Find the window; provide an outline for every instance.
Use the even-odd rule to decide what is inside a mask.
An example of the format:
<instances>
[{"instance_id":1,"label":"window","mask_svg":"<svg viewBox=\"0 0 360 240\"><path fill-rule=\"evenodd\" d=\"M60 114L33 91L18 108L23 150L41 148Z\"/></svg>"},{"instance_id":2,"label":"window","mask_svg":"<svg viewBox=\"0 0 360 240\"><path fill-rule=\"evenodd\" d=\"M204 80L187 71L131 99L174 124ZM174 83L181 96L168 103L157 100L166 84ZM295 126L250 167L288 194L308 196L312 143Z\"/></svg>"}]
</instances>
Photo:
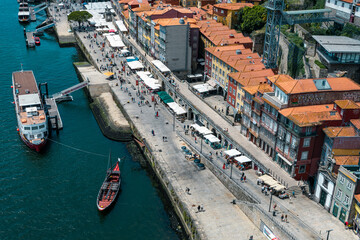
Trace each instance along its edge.
<instances>
[{"instance_id":1,"label":"window","mask_svg":"<svg viewBox=\"0 0 360 240\"><path fill-rule=\"evenodd\" d=\"M32 130L38 130L38 126L34 126L33 128L32 126Z\"/></svg>"},{"instance_id":2,"label":"window","mask_svg":"<svg viewBox=\"0 0 360 240\"><path fill-rule=\"evenodd\" d=\"M235 89L233 89L233 94L235 97L236 94Z\"/></svg>"},{"instance_id":3,"label":"window","mask_svg":"<svg viewBox=\"0 0 360 240\"><path fill-rule=\"evenodd\" d=\"M232 87L230 86L229 91L231 94L232 91Z\"/></svg>"},{"instance_id":4,"label":"window","mask_svg":"<svg viewBox=\"0 0 360 240\"><path fill-rule=\"evenodd\" d=\"M301 160L307 160L308 156L308 151L303 151L305 152L302 152L301 156Z\"/></svg>"},{"instance_id":5,"label":"window","mask_svg":"<svg viewBox=\"0 0 360 240\"><path fill-rule=\"evenodd\" d=\"M306 133L309 134L312 132L312 127L306 127Z\"/></svg>"},{"instance_id":6,"label":"window","mask_svg":"<svg viewBox=\"0 0 360 240\"><path fill-rule=\"evenodd\" d=\"M24 130L30 130L30 127L24 127Z\"/></svg>"},{"instance_id":7,"label":"window","mask_svg":"<svg viewBox=\"0 0 360 240\"><path fill-rule=\"evenodd\" d=\"M349 202L349 197L350 196L346 195L345 194L344 201L343 200L344 204L348 204Z\"/></svg>"},{"instance_id":8,"label":"window","mask_svg":"<svg viewBox=\"0 0 360 240\"><path fill-rule=\"evenodd\" d=\"M342 175L339 175L339 183L343 184L345 179L344 178Z\"/></svg>"},{"instance_id":9,"label":"window","mask_svg":"<svg viewBox=\"0 0 360 240\"><path fill-rule=\"evenodd\" d=\"M299 168L298 174L299 173L305 173L306 167L306 165L301 165Z\"/></svg>"},{"instance_id":10,"label":"window","mask_svg":"<svg viewBox=\"0 0 360 240\"><path fill-rule=\"evenodd\" d=\"M237 108L239 108L239 103L237 103Z\"/></svg>"},{"instance_id":11,"label":"window","mask_svg":"<svg viewBox=\"0 0 360 240\"><path fill-rule=\"evenodd\" d=\"M353 185L349 180L347 183L347 187L350 191L351 190Z\"/></svg>"},{"instance_id":12,"label":"window","mask_svg":"<svg viewBox=\"0 0 360 240\"><path fill-rule=\"evenodd\" d=\"M329 183L328 179L325 178L323 182L323 185L326 189L328 187L328 183Z\"/></svg>"},{"instance_id":13,"label":"window","mask_svg":"<svg viewBox=\"0 0 360 240\"><path fill-rule=\"evenodd\" d=\"M224 12L224 10L221 10L222 15Z\"/></svg>"},{"instance_id":14,"label":"window","mask_svg":"<svg viewBox=\"0 0 360 240\"><path fill-rule=\"evenodd\" d=\"M235 102L234 99L232 99L232 103L234 106Z\"/></svg>"},{"instance_id":15,"label":"window","mask_svg":"<svg viewBox=\"0 0 360 240\"><path fill-rule=\"evenodd\" d=\"M288 155L289 150L289 146L287 145L285 145L284 152L285 155Z\"/></svg>"},{"instance_id":16,"label":"window","mask_svg":"<svg viewBox=\"0 0 360 240\"><path fill-rule=\"evenodd\" d=\"M228 101L231 102L231 97L229 95Z\"/></svg>"},{"instance_id":17,"label":"window","mask_svg":"<svg viewBox=\"0 0 360 240\"><path fill-rule=\"evenodd\" d=\"M303 142L303 147L309 147L310 146L311 138L305 138Z\"/></svg>"},{"instance_id":18,"label":"window","mask_svg":"<svg viewBox=\"0 0 360 240\"><path fill-rule=\"evenodd\" d=\"M336 196L339 200L340 199L342 195L342 192L339 188L336 194Z\"/></svg>"},{"instance_id":19,"label":"window","mask_svg":"<svg viewBox=\"0 0 360 240\"><path fill-rule=\"evenodd\" d=\"M238 98L239 100L240 98L240 94L239 92L237 96Z\"/></svg>"},{"instance_id":20,"label":"window","mask_svg":"<svg viewBox=\"0 0 360 240\"><path fill-rule=\"evenodd\" d=\"M344 7L344 3L342 3L342 7Z\"/></svg>"},{"instance_id":21,"label":"window","mask_svg":"<svg viewBox=\"0 0 360 240\"><path fill-rule=\"evenodd\" d=\"M337 5L337 1L335 1L335 5Z\"/></svg>"}]
</instances>

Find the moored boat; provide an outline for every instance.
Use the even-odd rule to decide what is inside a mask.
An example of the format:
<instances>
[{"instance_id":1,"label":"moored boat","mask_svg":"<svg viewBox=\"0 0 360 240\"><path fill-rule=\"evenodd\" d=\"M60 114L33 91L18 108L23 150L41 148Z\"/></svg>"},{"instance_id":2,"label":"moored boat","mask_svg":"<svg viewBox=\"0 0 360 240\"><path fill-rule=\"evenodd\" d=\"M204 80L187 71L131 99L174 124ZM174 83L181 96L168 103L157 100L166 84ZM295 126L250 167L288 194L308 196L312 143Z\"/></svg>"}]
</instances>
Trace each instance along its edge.
<instances>
[{"instance_id":1,"label":"moored boat","mask_svg":"<svg viewBox=\"0 0 360 240\"><path fill-rule=\"evenodd\" d=\"M12 84L15 108L18 125L18 132L23 142L29 147L39 152L46 144L48 136L48 125L47 118L41 96L34 75L32 71L12 72Z\"/></svg>"},{"instance_id":2,"label":"moored boat","mask_svg":"<svg viewBox=\"0 0 360 240\"><path fill-rule=\"evenodd\" d=\"M30 21L30 9L28 3L24 1L20 2L19 5L18 18L19 22L24 23L26 23Z\"/></svg>"},{"instance_id":3,"label":"moored boat","mask_svg":"<svg viewBox=\"0 0 360 240\"><path fill-rule=\"evenodd\" d=\"M97 199L97 207L99 211L104 211L112 206L116 199L120 190L121 182L121 174L119 164L120 162L120 158L118 158L117 162L107 170L106 176L102 185L99 191Z\"/></svg>"}]
</instances>

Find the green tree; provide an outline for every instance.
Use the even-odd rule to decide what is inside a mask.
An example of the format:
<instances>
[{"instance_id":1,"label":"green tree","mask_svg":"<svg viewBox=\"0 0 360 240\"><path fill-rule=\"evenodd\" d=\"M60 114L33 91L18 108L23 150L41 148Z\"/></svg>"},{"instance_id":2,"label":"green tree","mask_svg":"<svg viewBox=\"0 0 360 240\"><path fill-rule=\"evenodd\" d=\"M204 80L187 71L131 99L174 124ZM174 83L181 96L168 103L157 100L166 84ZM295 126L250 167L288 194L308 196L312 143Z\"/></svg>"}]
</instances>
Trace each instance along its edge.
<instances>
[{"instance_id":1,"label":"green tree","mask_svg":"<svg viewBox=\"0 0 360 240\"><path fill-rule=\"evenodd\" d=\"M243 9L239 15L241 16L239 19L241 24L240 25L241 32L242 31L246 33L250 33L256 30L258 30L262 28L266 23L267 12L265 8L259 5L260 6L247 7L243 8Z\"/></svg>"},{"instance_id":2,"label":"green tree","mask_svg":"<svg viewBox=\"0 0 360 240\"><path fill-rule=\"evenodd\" d=\"M68 21L74 21L78 22L78 23L80 27L82 23L87 21L89 19L93 17L89 12L85 11L74 11L68 15Z\"/></svg>"}]
</instances>

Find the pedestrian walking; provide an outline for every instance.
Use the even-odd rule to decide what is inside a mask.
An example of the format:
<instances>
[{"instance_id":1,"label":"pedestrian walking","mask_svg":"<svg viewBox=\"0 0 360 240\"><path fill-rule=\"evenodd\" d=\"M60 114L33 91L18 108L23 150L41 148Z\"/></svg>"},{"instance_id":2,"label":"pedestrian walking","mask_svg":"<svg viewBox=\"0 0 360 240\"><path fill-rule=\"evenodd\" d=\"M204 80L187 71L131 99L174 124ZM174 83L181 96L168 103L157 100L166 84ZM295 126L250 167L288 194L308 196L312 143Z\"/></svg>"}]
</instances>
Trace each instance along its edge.
<instances>
[{"instance_id":1,"label":"pedestrian walking","mask_svg":"<svg viewBox=\"0 0 360 240\"><path fill-rule=\"evenodd\" d=\"M197 208L198 210L199 213L201 209L200 205L199 204Z\"/></svg>"},{"instance_id":2,"label":"pedestrian walking","mask_svg":"<svg viewBox=\"0 0 360 240\"><path fill-rule=\"evenodd\" d=\"M284 219L284 214L282 214L281 216L281 220L283 223Z\"/></svg>"},{"instance_id":3,"label":"pedestrian walking","mask_svg":"<svg viewBox=\"0 0 360 240\"><path fill-rule=\"evenodd\" d=\"M242 183L243 181L243 177L242 175L240 180L241 180Z\"/></svg>"},{"instance_id":4,"label":"pedestrian walking","mask_svg":"<svg viewBox=\"0 0 360 240\"><path fill-rule=\"evenodd\" d=\"M244 175L244 182L246 182L246 175Z\"/></svg>"},{"instance_id":5,"label":"pedestrian walking","mask_svg":"<svg viewBox=\"0 0 360 240\"><path fill-rule=\"evenodd\" d=\"M273 206L274 211L276 211L277 204L275 203Z\"/></svg>"},{"instance_id":6,"label":"pedestrian walking","mask_svg":"<svg viewBox=\"0 0 360 240\"><path fill-rule=\"evenodd\" d=\"M287 220L287 215L285 215L285 222L289 222Z\"/></svg>"},{"instance_id":7,"label":"pedestrian walking","mask_svg":"<svg viewBox=\"0 0 360 240\"><path fill-rule=\"evenodd\" d=\"M226 168L226 164L224 162L223 167L224 171Z\"/></svg>"},{"instance_id":8,"label":"pedestrian walking","mask_svg":"<svg viewBox=\"0 0 360 240\"><path fill-rule=\"evenodd\" d=\"M218 157L218 152L216 150L216 157Z\"/></svg>"},{"instance_id":9,"label":"pedestrian walking","mask_svg":"<svg viewBox=\"0 0 360 240\"><path fill-rule=\"evenodd\" d=\"M155 136L155 133L153 129L152 131L151 131L153 136Z\"/></svg>"},{"instance_id":10,"label":"pedestrian walking","mask_svg":"<svg viewBox=\"0 0 360 240\"><path fill-rule=\"evenodd\" d=\"M163 143L165 141L165 137L163 135L162 139L163 137Z\"/></svg>"},{"instance_id":11,"label":"pedestrian walking","mask_svg":"<svg viewBox=\"0 0 360 240\"><path fill-rule=\"evenodd\" d=\"M186 187L186 193L189 195L191 195L190 190L190 188Z\"/></svg>"}]
</instances>

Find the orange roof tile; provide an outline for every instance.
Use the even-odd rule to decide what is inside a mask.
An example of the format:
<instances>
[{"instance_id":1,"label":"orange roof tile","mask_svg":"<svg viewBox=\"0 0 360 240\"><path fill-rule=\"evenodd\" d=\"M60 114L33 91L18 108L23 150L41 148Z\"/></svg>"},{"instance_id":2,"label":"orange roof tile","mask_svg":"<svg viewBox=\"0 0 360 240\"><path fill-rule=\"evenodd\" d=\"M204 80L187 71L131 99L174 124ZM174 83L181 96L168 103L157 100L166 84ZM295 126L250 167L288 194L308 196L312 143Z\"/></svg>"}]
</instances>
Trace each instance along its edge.
<instances>
[{"instance_id":1,"label":"orange roof tile","mask_svg":"<svg viewBox=\"0 0 360 240\"><path fill-rule=\"evenodd\" d=\"M253 4L251 3L218 3L220 4L216 4L215 3L214 8L218 8L223 9L234 11L235 9L235 11L245 7L253 7Z\"/></svg>"},{"instance_id":2,"label":"orange roof tile","mask_svg":"<svg viewBox=\"0 0 360 240\"><path fill-rule=\"evenodd\" d=\"M251 95L254 95L258 92L262 93L267 92L271 92L273 91L270 85L268 84L258 84L258 85L242 87L243 90L247 92Z\"/></svg>"},{"instance_id":3,"label":"orange roof tile","mask_svg":"<svg viewBox=\"0 0 360 240\"><path fill-rule=\"evenodd\" d=\"M358 156L360 151L360 149L332 149L332 151L334 154L334 156Z\"/></svg>"},{"instance_id":4,"label":"orange roof tile","mask_svg":"<svg viewBox=\"0 0 360 240\"><path fill-rule=\"evenodd\" d=\"M282 109L278 112L292 121L297 125L301 127L310 126L321 125L323 121L337 121L342 119L339 113L333 110L333 104L325 104L323 105L313 105L309 106L297 107Z\"/></svg>"},{"instance_id":5,"label":"orange roof tile","mask_svg":"<svg viewBox=\"0 0 360 240\"><path fill-rule=\"evenodd\" d=\"M329 78L325 79L330 87L330 89L320 90L319 91L314 82L314 80L318 80L316 79L302 79L296 80L288 78L288 80L286 81L276 81L275 84L278 87L287 94L292 94L312 92L327 91L341 91L360 90L360 85L356 83L352 80L348 78L344 77L340 77L342 78Z\"/></svg>"},{"instance_id":6,"label":"orange roof tile","mask_svg":"<svg viewBox=\"0 0 360 240\"><path fill-rule=\"evenodd\" d=\"M354 124L354 126L356 129L360 129L360 119L351 119L350 121L353 126Z\"/></svg>"},{"instance_id":7,"label":"orange roof tile","mask_svg":"<svg viewBox=\"0 0 360 240\"><path fill-rule=\"evenodd\" d=\"M292 81L294 80L291 76L282 74L280 75L275 75L271 77L267 78L273 83L287 81Z\"/></svg>"},{"instance_id":8,"label":"orange roof tile","mask_svg":"<svg viewBox=\"0 0 360 240\"><path fill-rule=\"evenodd\" d=\"M181 18L162 18L164 19L160 19L152 20L157 24L158 24L162 26L170 26L181 25L185 25L183 24L181 24L180 21ZM194 24L196 23L196 19L190 18L186 18L188 19L183 19L186 25L188 23L189 23L191 28L198 28L198 26Z\"/></svg>"},{"instance_id":9,"label":"orange roof tile","mask_svg":"<svg viewBox=\"0 0 360 240\"><path fill-rule=\"evenodd\" d=\"M338 137L348 137L357 136L357 134L354 128L352 127L326 127L328 128L324 128L323 130L326 135L331 138Z\"/></svg>"},{"instance_id":10,"label":"orange roof tile","mask_svg":"<svg viewBox=\"0 0 360 240\"><path fill-rule=\"evenodd\" d=\"M336 163L336 165L358 165L359 161L359 156L334 156L334 159Z\"/></svg>"},{"instance_id":11,"label":"orange roof tile","mask_svg":"<svg viewBox=\"0 0 360 240\"><path fill-rule=\"evenodd\" d=\"M127 11L122 11L122 14L126 20L127 19L129 18L129 10L125 10Z\"/></svg>"},{"instance_id":12,"label":"orange roof tile","mask_svg":"<svg viewBox=\"0 0 360 240\"><path fill-rule=\"evenodd\" d=\"M360 109L360 106L355 103L354 101L350 100L337 100L336 99L335 104L338 106L342 109Z\"/></svg>"},{"instance_id":13,"label":"orange roof tile","mask_svg":"<svg viewBox=\"0 0 360 240\"><path fill-rule=\"evenodd\" d=\"M360 194L356 194L355 196L354 194L355 199L360 203Z\"/></svg>"}]
</instances>

